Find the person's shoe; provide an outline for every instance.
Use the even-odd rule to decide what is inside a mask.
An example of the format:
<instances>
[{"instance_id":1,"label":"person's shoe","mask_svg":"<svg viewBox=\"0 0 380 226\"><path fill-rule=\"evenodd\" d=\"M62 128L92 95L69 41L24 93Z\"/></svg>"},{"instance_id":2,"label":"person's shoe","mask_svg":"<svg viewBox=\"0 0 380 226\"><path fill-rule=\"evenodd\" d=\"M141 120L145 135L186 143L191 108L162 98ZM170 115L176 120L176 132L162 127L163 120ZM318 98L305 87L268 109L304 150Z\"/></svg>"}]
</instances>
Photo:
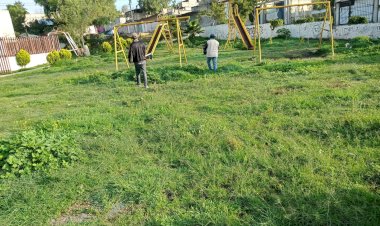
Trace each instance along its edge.
<instances>
[{"instance_id":1,"label":"person's shoe","mask_svg":"<svg viewBox=\"0 0 380 226\"><path fill-rule=\"evenodd\" d=\"M145 86L145 89L148 89L149 87L150 86Z\"/></svg>"}]
</instances>

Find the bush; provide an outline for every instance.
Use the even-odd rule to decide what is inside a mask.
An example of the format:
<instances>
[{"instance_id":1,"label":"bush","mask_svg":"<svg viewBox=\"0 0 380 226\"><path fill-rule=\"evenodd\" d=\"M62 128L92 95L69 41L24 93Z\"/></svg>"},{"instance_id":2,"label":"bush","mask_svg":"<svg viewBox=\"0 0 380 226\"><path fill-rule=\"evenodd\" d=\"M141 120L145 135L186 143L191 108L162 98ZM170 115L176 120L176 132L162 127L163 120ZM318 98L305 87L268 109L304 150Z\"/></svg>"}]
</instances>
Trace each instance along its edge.
<instances>
[{"instance_id":1,"label":"bush","mask_svg":"<svg viewBox=\"0 0 380 226\"><path fill-rule=\"evenodd\" d=\"M66 60L70 60L72 58L72 54L71 51L70 51L66 49L62 49L59 51L60 59Z\"/></svg>"},{"instance_id":2,"label":"bush","mask_svg":"<svg viewBox=\"0 0 380 226\"><path fill-rule=\"evenodd\" d=\"M126 41L126 45L128 49L133 42L133 39L131 38L127 38Z\"/></svg>"},{"instance_id":3,"label":"bush","mask_svg":"<svg viewBox=\"0 0 380 226\"><path fill-rule=\"evenodd\" d=\"M313 22L315 21L314 17L310 16L307 16L307 17L300 19L296 20L295 23L295 24L299 24Z\"/></svg>"},{"instance_id":4,"label":"bush","mask_svg":"<svg viewBox=\"0 0 380 226\"><path fill-rule=\"evenodd\" d=\"M53 65L54 64L58 61L60 60L60 53L57 51L55 50L51 52L47 55L47 60L49 64Z\"/></svg>"},{"instance_id":5,"label":"bush","mask_svg":"<svg viewBox=\"0 0 380 226\"><path fill-rule=\"evenodd\" d=\"M35 171L47 171L50 169L56 169L60 167L65 167L78 160L82 157L83 152L73 140L71 136L65 133L56 133L43 131L31 130L15 136L7 140L0 141L0 177L3 178L15 176L19 176L25 174L29 174Z\"/></svg>"},{"instance_id":6,"label":"bush","mask_svg":"<svg viewBox=\"0 0 380 226\"><path fill-rule=\"evenodd\" d=\"M270 22L270 26L273 31L276 27L278 27L283 26L284 24L284 20L282 19L274 19L276 20L271 20Z\"/></svg>"},{"instance_id":7,"label":"bush","mask_svg":"<svg viewBox=\"0 0 380 226\"><path fill-rule=\"evenodd\" d=\"M286 39L291 37L291 33L289 29L285 28L282 28L278 30L277 31L278 36L276 36L280 38L284 38Z\"/></svg>"},{"instance_id":8,"label":"bush","mask_svg":"<svg viewBox=\"0 0 380 226\"><path fill-rule=\"evenodd\" d=\"M361 48L370 46L372 44L371 39L367 36L359 36L357 37L352 39L352 46L355 48Z\"/></svg>"},{"instance_id":9,"label":"bush","mask_svg":"<svg viewBox=\"0 0 380 226\"><path fill-rule=\"evenodd\" d=\"M128 45L126 40L124 38L120 37L120 42L123 49L127 48L127 44ZM118 41L117 43L120 48L119 44L120 45Z\"/></svg>"},{"instance_id":10,"label":"bush","mask_svg":"<svg viewBox=\"0 0 380 226\"><path fill-rule=\"evenodd\" d=\"M22 49L16 54L16 61L19 66L23 67L26 66L29 62L30 64L30 55L26 50Z\"/></svg>"},{"instance_id":11,"label":"bush","mask_svg":"<svg viewBox=\"0 0 380 226\"><path fill-rule=\"evenodd\" d=\"M368 19L366 17L358 16L353 16L349 18L348 24L368 24Z\"/></svg>"},{"instance_id":12,"label":"bush","mask_svg":"<svg viewBox=\"0 0 380 226\"><path fill-rule=\"evenodd\" d=\"M108 53L112 52L112 47L110 43L105 41L105 42L102 43L102 48L104 52Z\"/></svg>"}]
</instances>

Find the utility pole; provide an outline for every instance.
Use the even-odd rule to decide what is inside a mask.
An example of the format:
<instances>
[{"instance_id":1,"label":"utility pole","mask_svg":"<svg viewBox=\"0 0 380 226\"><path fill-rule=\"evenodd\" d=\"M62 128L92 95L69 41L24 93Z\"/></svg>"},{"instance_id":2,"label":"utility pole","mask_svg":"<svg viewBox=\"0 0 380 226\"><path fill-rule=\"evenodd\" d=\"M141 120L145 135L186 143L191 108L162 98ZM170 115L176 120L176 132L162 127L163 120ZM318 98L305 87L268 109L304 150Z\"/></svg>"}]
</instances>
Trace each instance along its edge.
<instances>
[{"instance_id":1,"label":"utility pole","mask_svg":"<svg viewBox=\"0 0 380 226\"><path fill-rule=\"evenodd\" d=\"M132 6L132 0L129 0L129 6L132 19L132 23L134 20L134 18Z\"/></svg>"}]
</instances>

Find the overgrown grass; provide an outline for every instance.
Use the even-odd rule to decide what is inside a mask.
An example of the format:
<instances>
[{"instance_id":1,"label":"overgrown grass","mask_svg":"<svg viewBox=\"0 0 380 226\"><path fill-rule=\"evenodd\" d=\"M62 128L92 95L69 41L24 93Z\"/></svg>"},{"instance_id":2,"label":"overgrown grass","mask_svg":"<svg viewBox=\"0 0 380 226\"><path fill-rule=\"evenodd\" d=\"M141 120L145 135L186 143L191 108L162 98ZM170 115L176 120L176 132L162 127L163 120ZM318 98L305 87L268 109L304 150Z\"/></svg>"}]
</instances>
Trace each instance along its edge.
<instances>
[{"instance_id":1,"label":"overgrown grass","mask_svg":"<svg viewBox=\"0 0 380 226\"><path fill-rule=\"evenodd\" d=\"M264 63L258 64L250 51L228 50L221 52L219 73L207 71L201 48L188 49L189 65L179 68L176 54L167 54L161 47L148 67L151 83L149 91L136 87L133 81L133 71L114 72L112 56L96 56L76 60L71 63L0 79L0 137L4 139L23 131L38 128L53 128L75 132L77 140L88 157L83 161L68 167L0 181L0 225L78 225L221 225L375 225L379 223L380 211L379 180L380 174L380 75L378 43L346 50L343 42L338 42L337 57L290 59L283 56L302 45L296 40L274 40L274 45L264 42Z\"/></svg>"}]
</instances>

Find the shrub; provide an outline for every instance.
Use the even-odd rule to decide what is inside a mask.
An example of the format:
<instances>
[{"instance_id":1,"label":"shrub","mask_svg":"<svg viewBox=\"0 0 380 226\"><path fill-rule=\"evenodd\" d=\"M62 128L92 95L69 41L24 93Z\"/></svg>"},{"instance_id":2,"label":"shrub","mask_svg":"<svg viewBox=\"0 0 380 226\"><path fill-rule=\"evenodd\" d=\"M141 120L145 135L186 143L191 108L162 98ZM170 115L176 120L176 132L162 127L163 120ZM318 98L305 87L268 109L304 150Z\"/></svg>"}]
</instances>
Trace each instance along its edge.
<instances>
[{"instance_id":1,"label":"shrub","mask_svg":"<svg viewBox=\"0 0 380 226\"><path fill-rule=\"evenodd\" d=\"M62 49L59 51L60 59L66 60L70 60L72 58L72 54L71 51L70 51L66 49Z\"/></svg>"},{"instance_id":2,"label":"shrub","mask_svg":"<svg viewBox=\"0 0 380 226\"><path fill-rule=\"evenodd\" d=\"M367 36L359 36L357 37L352 39L352 45L354 48L367 47L371 45L372 44L371 39Z\"/></svg>"},{"instance_id":3,"label":"shrub","mask_svg":"<svg viewBox=\"0 0 380 226\"><path fill-rule=\"evenodd\" d=\"M284 24L284 20L282 19L274 19L276 20L271 20L270 22L270 26L273 31L276 27L278 27L283 26Z\"/></svg>"},{"instance_id":4,"label":"shrub","mask_svg":"<svg viewBox=\"0 0 380 226\"><path fill-rule=\"evenodd\" d=\"M360 16L353 16L349 18L348 24L368 24L368 19L366 17Z\"/></svg>"},{"instance_id":5,"label":"shrub","mask_svg":"<svg viewBox=\"0 0 380 226\"><path fill-rule=\"evenodd\" d=\"M57 51L55 50L51 52L47 55L47 60L49 64L53 65L54 64L58 61L60 60L60 53Z\"/></svg>"},{"instance_id":6,"label":"shrub","mask_svg":"<svg viewBox=\"0 0 380 226\"><path fill-rule=\"evenodd\" d=\"M110 43L105 41L105 42L102 43L102 48L104 52L108 53L112 52L112 47Z\"/></svg>"},{"instance_id":7,"label":"shrub","mask_svg":"<svg viewBox=\"0 0 380 226\"><path fill-rule=\"evenodd\" d=\"M190 39L188 38L184 40L184 44L188 47L193 48L194 46L194 45Z\"/></svg>"},{"instance_id":8,"label":"shrub","mask_svg":"<svg viewBox=\"0 0 380 226\"><path fill-rule=\"evenodd\" d=\"M30 130L31 131L26 131L7 140L0 140L0 177L4 178L14 176L19 176L25 174L29 174L35 171L47 171L50 169L55 169L61 167L65 167L78 160L82 157L83 152L73 140L71 136L65 133L56 133L44 131Z\"/></svg>"},{"instance_id":9,"label":"shrub","mask_svg":"<svg viewBox=\"0 0 380 226\"><path fill-rule=\"evenodd\" d=\"M124 50L127 46L127 42L124 38L120 37L121 48L122 47ZM118 41L117 43L120 48L120 45Z\"/></svg>"},{"instance_id":10,"label":"shrub","mask_svg":"<svg viewBox=\"0 0 380 226\"><path fill-rule=\"evenodd\" d=\"M127 38L126 41L126 45L128 49L133 42L133 39L131 38Z\"/></svg>"},{"instance_id":11,"label":"shrub","mask_svg":"<svg viewBox=\"0 0 380 226\"><path fill-rule=\"evenodd\" d=\"M280 38L284 38L286 39L291 37L291 33L289 29L285 28L282 28L278 30L277 31L278 36L276 36Z\"/></svg>"},{"instance_id":12,"label":"shrub","mask_svg":"<svg viewBox=\"0 0 380 226\"><path fill-rule=\"evenodd\" d=\"M310 16L307 16L307 17L300 19L296 20L295 23L295 24L299 24L313 22L315 21L314 17Z\"/></svg>"},{"instance_id":13,"label":"shrub","mask_svg":"<svg viewBox=\"0 0 380 226\"><path fill-rule=\"evenodd\" d=\"M23 67L26 66L29 62L30 64L30 55L26 50L22 49L16 54L16 61L19 66Z\"/></svg>"}]
</instances>

